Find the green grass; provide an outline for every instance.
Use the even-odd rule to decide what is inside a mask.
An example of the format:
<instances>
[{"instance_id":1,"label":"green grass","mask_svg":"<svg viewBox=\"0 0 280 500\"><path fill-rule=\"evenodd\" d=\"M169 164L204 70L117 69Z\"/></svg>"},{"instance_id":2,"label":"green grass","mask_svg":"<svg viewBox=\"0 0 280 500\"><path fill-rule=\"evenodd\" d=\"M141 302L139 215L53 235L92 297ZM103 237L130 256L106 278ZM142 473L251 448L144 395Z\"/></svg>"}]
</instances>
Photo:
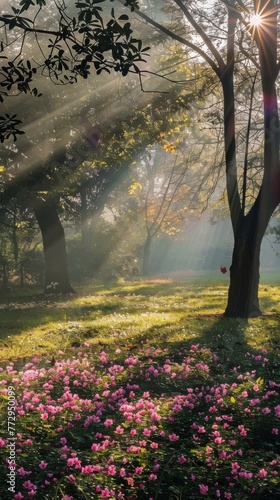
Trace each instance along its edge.
<instances>
[{"instance_id":1,"label":"green grass","mask_svg":"<svg viewBox=\"0 0 280 500\"><path fill-rule=\"evenodd\" d=\"M279 403L280 368L280 288L277 284L261 283L260 299L263 316L247 320L229 319L223 316L227 298L226 280L199 278L191 281L151 280L115 284L109 287L95 284L90 287L77 289L78 294L67 297L45 297L39 294L14 292L0 300L0 411L4 414L0 423L1 437L6 435L7 387L11 386L21 404L17 420L19 465L38 490L34 498L41 500L97 500L101 498L132 500L179 500L220 498L241 499L251 498L251 492L255 491L254 498L261 500L277 500L279 488L279 419L276 414ZM61 437L83 466L100 467L100 471L89 475L62 457ZM18 472L17 487L21 500L29 498L26 477ZM136 412L139 404L142 409L141 420L130 420L120 409L127 404ZM7 469L0 465L0 495L10 500L5 486ZM97 411L100 419L85 427L84 422ZM219 429L218 442L214 441L213 428ZM142 446L143 433L151 432ZM247 435L239 434L245 423ZM108 474L109 463L116 472ZM151 408L156 410L159 420L155 419ZM250 479L244 478L239 472L250 475ZM53 484L49 477L55 477L57 482ZM183 406L190 401L194 407ZM0 438L0 448L6 444ZM43 489L47 479L49 488Z\"/></svg>"},{"instance_id":2,"label":"green grass","mask_svg":"<svg viewBox=\"0 0 280 500\"><path fill-rule=\"evenodd\" d=\"M194 338L209 347L216 347L218 334L222 334L221 347L233 350L247 347L274 349L278 347L278 337L280 302L280 287L274 285L262 284L260 288L260 303L264 313L262 317L248 320L228 319L223 317L227 296L227 287L222 281L197 279L175 282L168 280L142 281L111 286L94 285L86 289L80 288L77 295L65 298L61 297L45 297L35 293L27 296L23 293L11 294L2 299L0 305L1 318L0 333L0 355L2 360L31 356L35 353L40 354L53 355L58 349L70 347L72 343L86 340L93 343L113 344L118 338L118 342L137 342L145 337L149 342L159 345L167 341L171 343L192 341Z\"/></svg>"}]
</instances>

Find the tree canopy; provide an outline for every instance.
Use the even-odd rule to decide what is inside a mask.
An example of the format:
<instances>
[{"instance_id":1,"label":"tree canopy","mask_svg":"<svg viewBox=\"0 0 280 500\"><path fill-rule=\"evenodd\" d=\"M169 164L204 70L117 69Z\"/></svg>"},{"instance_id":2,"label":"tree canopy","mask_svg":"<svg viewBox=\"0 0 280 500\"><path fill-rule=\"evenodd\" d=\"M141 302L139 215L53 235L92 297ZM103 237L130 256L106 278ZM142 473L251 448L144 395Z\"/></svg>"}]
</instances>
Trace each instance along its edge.
<instances>
[{"instance_id":1,"label":"tree canopy","mask_svg":"<svg viewBox=\"0 0 280 500\"><path fill-rule=\"evenodd\" d=\"M40 92L34 84L38 73L57 85L73 84L80 77L87 79L91 70L95 71L97 75L103 72L120 72L124 77L130 70L139 73L138 63L143 61L148 48L143 46L141 40L134 37L128 15L124 13L117 15L113 7L108 13L108 6L100 7L104 0L88 0L72 2L68 5L64 2L51 1L46 4L45 0L22 0L17 7L6 5L7 11L2 11L0 18L0 57L3 61L0 73L0 102L4 102L7 97L24 93L39 96ZM1 142L11 136L16 140L18 135L24 132L18 128L21 122L16 114L5 113L0 119L0 138ZM124 3L133 11L139 4L134 0L128 0ZM31 57L34 47L38 48L38 60Z\"/></svg>"},{"instance_id":2,"label":"tree canopy","mask_svg":"<svg viewBox=\"0 0 280 500\"><path fill-rule=\"evenodd\" d=\"M145 30L155 36L161 48L174 45L173 58L166 59L166 72L160 74L170 83L170 76L186 89L196 85L197 91L191 96L199 102L201 98L200 90L208 87L209 92L202 97L207 104L203 117L205 126L223 134L225 167L224 176L234 238L233 260L230 270L230 285L226 315L231 316L247 316L260 314L258 301L259 259L262 240L270 219L280 200L279 121L277 98L277 81L279 66L277 54L278 42L278 18L279 6L277 0L229 0L216 0L212 2L173 0L166 2L149 2L149 11L144 3L118 1L112 6L99 0L89 0L67 4L52 2L56 16L48 16L48 5L38 0L37 2L25 1L1 14L0 19L3 34L0 48L3 62L0 84L3 107L10 95L38 95L41 91L34 83L44 78L58 86L71 85L80 77L88 81L91 72L106 74L111 72L125 76L132 71L140 80L139 95L142 88L143 73L158 75L152 63L156 58L153 51L146 62ZM125 131L110 126L115 121L108 114L109 136L114 143L110 145L123 164L130 161L137 152L137 140L132 136L144 122L138 122L144 101L135 97L135 108L139 113L130 123L131 130ZM20 132L17 112L3 114L2 120L2 142L9 137L16 139ZM169 105L165 108L163 99L159 105L151 96L151 111L163 128L169 120ZM75 142L75 126L70 131L73 138L66 143L62 136L62 165L70 164ZM189 92L184 95L179 91L172 104L186 110L191 109ZM101 146L100 153L105 157L95 160L108 166L114 160L109 148ZM44 183L48 179L50 192L56 167L49 163L44 173ZM39 48L39 57L32 57L31 50L34 45ZM99 132L94 129L92 139L99 142ZM34 177L32 173L23 180L32 184ZM123 123L120 113L115 111L114 118ZM75 166L84 159L76 155ZM136 19L140 20L142 30L138 31ZM189 66L189 72L183 69L182 61ZM58 153L53 160L61 166ZM130 16L123 10L125 6L130 8ZM94 84L91 80L91 93L95 92ZM181 131L183 137L187 132L188 126ZM38 169L38 176L42 174L44 167ZM220 161L216 165L221 176ZM148 136L151 131L148 127L144 132ZM216 164L211 157L208 164ZM195 111L191 119L196 120ZM127 143L121 141L127 136Z\"/></svg>"}]
</instances>

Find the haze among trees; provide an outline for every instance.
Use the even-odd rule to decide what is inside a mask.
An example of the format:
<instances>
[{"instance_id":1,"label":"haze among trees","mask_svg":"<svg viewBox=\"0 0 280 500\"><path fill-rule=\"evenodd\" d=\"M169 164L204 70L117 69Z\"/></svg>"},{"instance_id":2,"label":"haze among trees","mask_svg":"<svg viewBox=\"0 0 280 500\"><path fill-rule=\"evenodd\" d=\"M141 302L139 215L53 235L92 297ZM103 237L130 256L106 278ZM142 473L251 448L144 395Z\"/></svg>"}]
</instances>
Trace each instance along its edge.
<instances>
[{"instance_id":1,"label":"haze among trees","mask_svg":"<svg viewBox=\"0 0 280 500\"><path fill-rule=\"evenodd\" d=\"M278 86L279 65L277 52L279 4L275 0L163 1L93 1L45 4L43 0L4 3L0 17L0 44L2 67L0 72L1 120L1 257L3 286L7 286L10 272L20 281L36 279L27 263L43 244L45 263L44 291L72 292L67 265L65 230L72 250L71 258L78 276L99 277L105 262L113 256L115 269L111 277L148 271L150 246L159 234L179 235L188 220L198 218L211 203L217 203L226 194L234 241L226 315L230 317L248 317L261 314L258 295L261 244L270 220L280 202ZM24 276L24 266L30 271Z\"/></svg>"}]
</instances>

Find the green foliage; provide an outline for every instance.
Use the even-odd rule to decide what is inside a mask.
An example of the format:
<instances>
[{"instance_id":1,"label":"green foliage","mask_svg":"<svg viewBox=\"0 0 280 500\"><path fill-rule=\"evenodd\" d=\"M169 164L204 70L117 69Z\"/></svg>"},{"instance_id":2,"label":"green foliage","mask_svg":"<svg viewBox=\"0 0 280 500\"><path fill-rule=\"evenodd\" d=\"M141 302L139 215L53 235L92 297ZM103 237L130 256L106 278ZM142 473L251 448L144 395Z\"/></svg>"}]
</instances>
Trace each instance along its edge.
<instances>
[{"instance_id":1,"label":"green foliage","mask_svg":"<svg viewBox=\"0 0 280 500\"><path fill-rule=\"evenodd\" d=\"M6 116L1 116L0 119L0 140L3 144L4 140L9 139L11 135L16 142L18 135L22 135L24 132L18 129L17 126L22 122L16 118L16 115L11 116L7 114L4 115Z\"/></svg>"},{"instance_id":2,"label":"green foliage","mask_svg":"<svg viewBox=\"0 0 280 500\"><path fill-rule=\"evenodd\" d=\"M3 35L0 47L0 59L9 59L7 65L2 66L0 72L0 101L12 94L28 93L36 96L40 96L36 87L32 88L33 80L38 70L57 84L73 84L79 76L86 79L92 70L98 75L104 71L109 73L113 70L125 76L132 70L137 73L141 73L138 67L139 62L143 62L149 47L143 47L141 40L134 37L127 14L116 17L113 8L111 12L111 18L105 23L105 14L102 7L96 4L101 4L103 0L92 0L79 1L75 2L76 16L72 15L63 4L54 3L50 6L43 0L37 0L35 6L33 1L22 0L20 9L12 8L13 14L2 12L0 19L0 25ZM23 132L16 128L20 121L9 115L1 118L0 138L2 142L12 135L15 141L18 135ZM22 59L26 45L25 37L33 35L34 44L40 44L41 60L36 61L32 58ZM46 16L43 25L38 24L39 14L42 10L49 16L48 7L54 8L51 13L52 19L46 27ZM138 7L137 2L126 2L132 11ZM24 11L30 11L28 18L21 15ZM38 38L38 34L48 37L47 41Z\"/></svg>"}]
</instances>

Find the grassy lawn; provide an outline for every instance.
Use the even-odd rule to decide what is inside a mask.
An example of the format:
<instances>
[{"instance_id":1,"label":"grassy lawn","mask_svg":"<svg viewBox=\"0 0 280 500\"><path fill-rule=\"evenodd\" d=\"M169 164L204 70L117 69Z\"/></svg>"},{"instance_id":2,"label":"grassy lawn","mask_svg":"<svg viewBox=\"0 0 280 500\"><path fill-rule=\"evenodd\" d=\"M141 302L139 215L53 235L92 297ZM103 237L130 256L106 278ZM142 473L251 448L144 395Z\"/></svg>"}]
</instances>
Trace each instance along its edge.
<instances>
[{"instance_id":1,"label":"grassy lawn","mask_svg":"<svg viewBox=\"0 0 280 500\"><path fill-rule=\"evenodd\" d=\"M7 464L0 465L0 499L28 499L71 500L109 498L132 500L172 500L204 498L261 499L279 499L280 397L280 339L279 335L280 291L279 282L262 283L260 289L262 317L248 320L234 320L223 317L227 296L227 280L198 277L184 281L150 280L119 284L108 287L97 285L77 290L78 294L68 297L43 297L31 291L23 294L10 292L9 296L0 298L0 357L1 453L9 461L15 451L16 461L15 476L8 476ZM15 429L11 420L7 429L9 417L15 415Z\"/></svg>"}]
</instances>

